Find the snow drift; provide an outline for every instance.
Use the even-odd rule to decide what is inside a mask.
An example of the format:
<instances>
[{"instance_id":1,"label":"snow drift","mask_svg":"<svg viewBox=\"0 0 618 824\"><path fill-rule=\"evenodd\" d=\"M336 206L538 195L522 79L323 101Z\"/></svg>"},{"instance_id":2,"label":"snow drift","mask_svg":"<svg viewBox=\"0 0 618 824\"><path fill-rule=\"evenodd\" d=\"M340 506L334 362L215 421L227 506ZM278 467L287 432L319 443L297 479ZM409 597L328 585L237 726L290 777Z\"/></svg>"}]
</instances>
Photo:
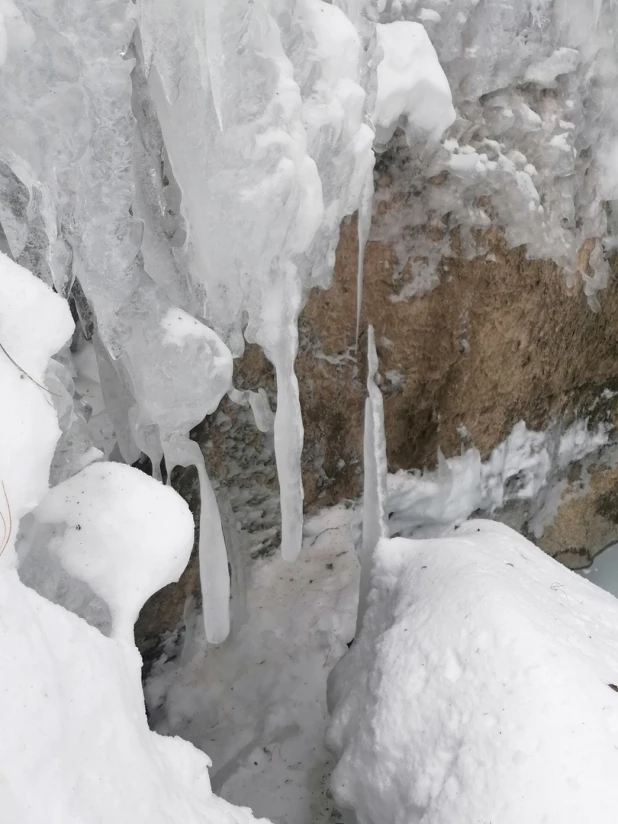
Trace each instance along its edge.
<instances>
[{"instance_id":1,"label":"snow drift","mask_svg":"<svg viewBox=\"0 0 618 824\"><path fill-rule=\"evenodd\" d=\"M328 742L339 758L332 782L337 802L355 814L358 824L415 824L472 824L482 820L504 823L614 822L618 791L614 776L618 766L618 601L563 567L505 525L487 521L469 521L448 537L416 541L404 539L381 540L375 551L368 605L360 634L350 652L336 665L330 684L331 723Z\"/></svg>"}]
</instances>

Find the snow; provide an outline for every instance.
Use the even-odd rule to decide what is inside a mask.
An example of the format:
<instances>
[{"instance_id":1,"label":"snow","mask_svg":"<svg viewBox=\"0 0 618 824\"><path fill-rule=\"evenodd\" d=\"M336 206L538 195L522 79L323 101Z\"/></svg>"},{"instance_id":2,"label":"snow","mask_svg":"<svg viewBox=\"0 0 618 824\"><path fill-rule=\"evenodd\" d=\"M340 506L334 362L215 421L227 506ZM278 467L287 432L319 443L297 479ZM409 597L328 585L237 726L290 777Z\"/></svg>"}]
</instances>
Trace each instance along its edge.
<instances>
[{"instance_id":1,"label":"snow","mask_svg":"<svg viewBox=\"0 0 618 824\"><path fill-rule=\"evenodd\" d=\"M576 421L562 431L555 427L542 431L529 430L524 421L518 422L504 441L493 449L487 460L483 462L476 448L467 449L462 455L446 459L440 454L437 469L431 472L401 471L388 477L388 519L390 534L408 537L435 537L462 523L479 509L490 515L512 501L530 501L533 521L551 497L556 474L597 451L609 442L609 428L604 422L591 429L587 419Z\"/></svg>"},{"instance_id":2,"label":"snow","mask_svg":"<svg viewBox=\"0 0 618 824\"><path fill-rule=\"evenodd\" d=\"M613 822L618 792L613 776L618 766L618 698L614 686L618 669L618 601L564 568L508 527L494 522L470 521L444 538L416 541L401 539L381 540L375 552L370 599L360 636L335 669L329 685L329 705L333 711L328 741L338 760L333 776L334 798L362 824L392 821L398 824L490 821L599 822Z\"/></svg>"},{"instance_id":3,"label":"snow","mask_svg":"<svg viewBox=\"0 0 618 824\"><path fill-rule=\"evenodd\" d=\"M0 381L2 401L0 408L0 482L3 486L0 502L0 511L7 522L9 511L15 528L6 538L7 548L2 562L6 563L16 536L18 520L40 502L48 487L49 467L60 432L52 398L44 383L48 361L66 342L72 334L73 322L66 302L53 293L51 289L5 255L0 253ZM0 547L4 546L6 540L0 539Z\"/></svg>"},{"instance_id":4,"label":"snow","mask_svg":"<svg viewBox=\"0 0 618 824\"><path fill-rule=\"evenodd\" d=\"M386 24L378 24L376 28L377 44L383 55L377 69L377 93L373 115L377 143L385 147L400 122L404 118L406 130L411 140L417 140L420 136L436 141L454 121L456 116L452 101L450 86L426 31L422 24L408 21L397 21Z\"/></svg>"},{"instance_id":5,"label":"snow","mask_svg":"<svg viewBox=\"0 0 618 824\"><path fill-rule=\"evenodd\" d=\"M195 606L188 603L185 613L185 632L178 641L170 640L167 653L155 666L144 686L150 717L157 732L182 736L209 754L213 762L211 773L214 790L233 803L249 804L255 812L279 824L331 824L336 821L330 789L331 760L323 744L328 717L326 705L326 677L354 636L360 572L349 527L352 511L339 504L305 521L302 556L292 566L277 555L247 565L247 583L244 619L222 646L207 645Z\"/></svg>"},{"instance_id":6,"label":"snow","mask_svg":"<svg viewBox=\"0 0 618 824\"><path fill-rule=\"evenodd\" d=\"M374 155L404 126L409 173L399 175L401 211L377 231L405 257L408 238L423 253L436 226L449 225L418 270L426 289L456 230L466 256L478 253L471 238L497 224L510 247L526 244L529 255L556 260L572 285L579 276L592 307L609 277L608 255L618 236L607 202L616 191L616 3L478 0L259 0L62 2L0 0L0 224L13 260L0 255L0 583L0 648L5 696L0 707L0 807L10 822L249 822L252 816L211 796L207 759L186 744L149 733L139 683L140 661L132 641L133 623L146 598L181 574L191 550L193 527L187 506L159 480L178 466L195 466L200 482L200 571L204 627L189 603L179 665L161 666L149 684L153 716L161 730L183 732L215 755L215 783L236 800L251 794L268 816L310 824L328 820L334 809L324 798L328 759L323 749L326 673L354 632L357 569L344 512L303 533L302 422L295 366L299 315L310 289L330 285L341 220L358 211L356 348L360 335L364 249L371 233ZM436 473L403 473L387 481L382 407L373 335L370 329L360 639L334 680L341 684L356 665L359 673L338 696L332 739L341 756L336 778L338 798L356 808L359 821L399 820L472 821L483 801L495 820L531 820L536 793L520 801L520 788L545 786L555 816L577 810L574 784L556 801L558 778L576 772L594 806L613 808L614 717L601 719L615 660L613 606L537 557L527 544L494 526L422 544L386 541L386 533L444 535L478 508L492 513L510 501L533 501L538 525L557 504L555 474L607 444L610 429L578 421L565 431L531 432L522 421L484 463L474 449L439 463ZM281 492L282 558L245 569L246 548L225 490L214 491L205 457L189 433L228 396L251 407L258 429L272 432ZM276 412L264 392L235 392L232 366L248 342L259 345L277 373ZM151 461L153 478L101 458L134 461L144 453ZM407 614L434 631L398 641ZM487 732L480 701L496 731L508 713L502 750ZM414 711L392 717L418 683ZM583 754L596 748L605 760L586 772ZM405 223L411 190L416 233ZM418 664L431 664L426 685L418 682ZM461 635L467 607L476 631ZM558 613L568 644L553 632ZM303 544L312 552L291 570ZM346 714L361 694L355 719ZM69 297L80 327L74 333Z\"/></svg>"},{"instance_id":7,"label":"snow","mask_svg":"<svg viewBox=\"0 0 618 824\"><path fill-rule=\"evenodd\" d=\"M111 612L114 636L132 639L133 627L142 606L149 597L164 586L178 580L188 561L193 544L193 519L187 505L176 492L135 469L117 463L95 463L49 491L33 514L39 533L27 561L31 576L36 576L38 586L28 581L40 592L55 600L49 589L49 572L42 558L39 543L59 562L67 576L86 583L95 595L105 601ZM22 559L20 573L24 575Z\"/></svg>"},{"instance_id":8,"label":"snow","mask_svg":"<svg viewBox=\"0 0 618 824\"><path fill-rule=\"evenodd\" d=\"M234 807L212 795L208 776L209 758L178 738L161 738L148 729L140 680L141 659L131 641L107 638L76 616L44 599L19 582L14 572L0 567L0 596L3 606L3 620L0 629L0 651L3 663L3 697L0 706L0 722L3 732L0 738L0 807L6 824L95 824L102 821L126 824L142 821L164 824L181 821L190 824L245 824L255 821L248 810Z\"/></svg>"},{"instance_id":9,"label":"snow","mask_svg":"<svg viewBox=\"0 0 618 824\"><path fill-rule=\"evenodd\" d=\"M174 491L128 466L96 462L47 492L47 483L55 446L61 434L54 407L42 382L50 359L71 335L73 324L67 302L24 269L3 256L0 260L0 341L10 356L0 360L0 392L4 401L0 415L0 462L3 497L12 517L2 510L5 535L0 546L0 657L2 661L2 700L0 704L0 808L6 824L95 824L102 821L124 824L145 820L160 824L182 821L188 824L249 824L255 820L248 809L234 807L212 795L208 773L209 758L178 738L160 738L148 728L141 685L141 659L132 639L132 623L146 598L157 588L177 578L188 561L194 528L187 506ZM24 574L30 559L41 584L45 583L44 528L56 533L47 550L68 572L59 590L67 602L76 599L83 584L93 589L86 608L96 609L96 598L105 599L115 620L112 638L23 584L17 573ZM17 556L13 547L20 524ZM31 553L24 559L25 545Z\"/></svg>"}]
</instances>

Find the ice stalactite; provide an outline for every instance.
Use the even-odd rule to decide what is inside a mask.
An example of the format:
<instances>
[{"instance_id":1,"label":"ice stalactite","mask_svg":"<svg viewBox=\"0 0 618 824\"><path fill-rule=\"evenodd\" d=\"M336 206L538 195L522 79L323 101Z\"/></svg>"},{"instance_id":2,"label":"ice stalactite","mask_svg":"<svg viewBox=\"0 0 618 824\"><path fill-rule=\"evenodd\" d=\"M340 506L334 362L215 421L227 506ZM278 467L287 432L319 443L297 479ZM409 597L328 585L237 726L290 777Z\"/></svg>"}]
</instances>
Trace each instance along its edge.
<instances>
[{"instance_id":1,"label":"ice stalactite","mask_svg":"<svg viewBox=\"0 0 618 824\"><path fill-rule=\"evenodd\" d=\"M360 588L357 624L357 632L361 628L363 616L366 609L370 584L373 553L380 539L388 537L387 512L387 467L386 440L384 420L383 397L377 384L378 360L373 326L369 326L367 350L368 362L367 390L368 394L365 403L364 444L364 477Z\"/></svg>"}]
</instances>

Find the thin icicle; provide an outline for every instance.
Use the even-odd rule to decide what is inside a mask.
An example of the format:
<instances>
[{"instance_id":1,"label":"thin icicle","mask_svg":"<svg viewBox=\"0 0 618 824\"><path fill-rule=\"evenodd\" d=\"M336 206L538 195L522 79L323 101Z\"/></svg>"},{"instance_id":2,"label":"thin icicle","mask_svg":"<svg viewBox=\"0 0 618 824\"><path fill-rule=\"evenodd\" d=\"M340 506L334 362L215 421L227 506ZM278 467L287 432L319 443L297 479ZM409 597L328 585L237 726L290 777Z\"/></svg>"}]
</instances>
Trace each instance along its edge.
<instances>
[{"instance_id":1,"label":"thin icicle","mask_svg":"<svg viewBox=\"0 0 618 824\"><path fill-rule=\"evenodd\" d=\"M247 590L248 586L246 557L248 557L241 534L237 527L228 492L224 490L218 494L219 508L224 538L228 553L229 563L231 571L231 627L233 633L237 633L240 627L246 624L248 615L247 608Z\"/></svg>"},{"instance_id":2,"label":"thin icicle","mask_svg":"<svg viewBox=\"0 0 618 824\"><path fill-rule=\"evenodd\" d=\"M205 6L202 7L199 23L203 29L203 37L195 36L194 43L199 60L203 89L209 87L215 113L220 131L224 132L223 109L223 81L225 57L224 51L221 20L223 8L217 3L208 5L208 21L205 20Z\"/></svg>"},{"instance_id":3,"label":"thin icicle","mask_svg":"<svg viewBox=\"0 0 618 824\"><path fill-rule=\"evenodd\" d=\"M288 561L294 561L299 555L302 544L303 516L303 488L300 467L303 442L303 429L299 397L298 383L292 364L275 363L278 392L278 400L274 426L275 453L280 486L281 526L282 533L281 548L283 558Z\"/></svg>"},{"instance_id":4,"label":"thin icicle","mask_svg":"<svg viewBox=\"0 0 618 824\"><path fill-rule=\"evenodd\" d=\"M361 626L369 591L371 566L374 549L380 539L388 536L386 509L387 491L387 465L383 402L382 395L375 380L378 369L378 359L376 350L373 326L368 326L368 371L367 384L368 396L365 403L363 515L359 604L357 619L357 635Z\"/></svg>"},{"instance_id":5,"label":"thin icicle","mask_svg":"<svg viewBox=\"0 0 618 824\"><path fill-rule=\"evenodd\" d=\"M372 217L372 205L374 189L373 174L373 163L368 171L364 184L359 206L357 223L358 245L357 286L356 323L355 339L357 351L358 347L362 305L364 260L366 244L368 240Z\"/></svg>"},{"instance_id":6,"label":"thin icicle","mask_svg":"<svg viewBox=\"0 0 618 824\"><path fill-rule=\"evenodd\" d=\"M205 632L208 642L219 645L227 638L230 628L229 602L230 594L230 582L226 547L216 497L206 470L203 456L199 446L184 435L175 434L164 445L166 465L170 474L174 466L196 466L200 484L200 521L199 554L200 580L203 603L202 607L203 611Z\"/></svg>"}]
</instances>

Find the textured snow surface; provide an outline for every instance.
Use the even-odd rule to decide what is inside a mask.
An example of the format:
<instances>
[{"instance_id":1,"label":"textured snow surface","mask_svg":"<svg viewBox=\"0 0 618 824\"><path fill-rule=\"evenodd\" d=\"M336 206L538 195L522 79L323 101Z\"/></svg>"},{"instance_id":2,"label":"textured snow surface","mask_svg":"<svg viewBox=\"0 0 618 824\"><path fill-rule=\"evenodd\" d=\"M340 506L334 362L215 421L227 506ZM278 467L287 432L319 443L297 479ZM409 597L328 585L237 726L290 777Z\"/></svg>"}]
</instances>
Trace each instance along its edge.
<instances>
[{"instance_id":1,"label":"textured snow surface","mask_svg":"<svg viewBox=\"0 0 618 824\"><path fill-rule=\"evenodd\" d=\"M302 555L292 566L277 555L251 564L243 622L222 646L207 645L194 607L186 609L186 630L180 644L170 644L169 655L155 666L144 688L151 720L157 732L180 735L207 752L213 763L211 774L213 790L231 802L250 805L256 815L263 815L277 824L336 824L341 821L334 809L330 787L331 758L323 743L327 723L326 678L331 668L347 648L355 633L359 570L349 526L351 511L338 505L306 521Z\"/></svg>"},{"instance_id":2,"label":"textured snow surface","mask_svg":"<svg viewBox=\"0 0 618 824\"><path fill-rule=\"evenodd\" d=\"M370 599L360 635L333 672L328 700L333 713L328 742L339 760L332 779L336 801L355 812L357 824L474 823L481 821L519 824L523 822L614 822L618 795L614 774L618 768L618 694L613 687L618 677L618 601L561 566L505 525L487 521L470 521L446 538L417 541L394 539L380 541L375 553Z\"/></svg>"},{"instance_id":3,"label":"textured snow surface","mask_svg":"<svg viewBox=\"0 0 618 824\"><path fill-rule=\"evenodd\" d=\"M248 810L236 808L212 795L208 775L209 759L184 740L159 737L148 728L140 682L141 658L132 643L107 638L76 616L27 589L4 564L0 567L0 595L3 619L0 625L0 654L2 658L2 700L0 704L0 807L5 824L80 824L152 822L156 824L246 824L255 820Z\"/></svg>"},{"instance_id":4,"label":"textured snow surface","mask_svg":"<svg viewBox=\"0 0 618 824\"><path fill-rule=\"evenodd\" d=\"M82 581L109 609L113 627L98 625L100 629L131 641L133 634L133 626L145 601L163 586L178 580L189 559L194 539L193 519L187 505L171 487L164 486L136 469L115 463L95 463L49 491L33 514L35 525L27 557L20 557L20 576L39 592L54 601L71 591L70 578ZM71 609L70 602L61 600L64 606Z\"/></svg>"}]
</instances>

